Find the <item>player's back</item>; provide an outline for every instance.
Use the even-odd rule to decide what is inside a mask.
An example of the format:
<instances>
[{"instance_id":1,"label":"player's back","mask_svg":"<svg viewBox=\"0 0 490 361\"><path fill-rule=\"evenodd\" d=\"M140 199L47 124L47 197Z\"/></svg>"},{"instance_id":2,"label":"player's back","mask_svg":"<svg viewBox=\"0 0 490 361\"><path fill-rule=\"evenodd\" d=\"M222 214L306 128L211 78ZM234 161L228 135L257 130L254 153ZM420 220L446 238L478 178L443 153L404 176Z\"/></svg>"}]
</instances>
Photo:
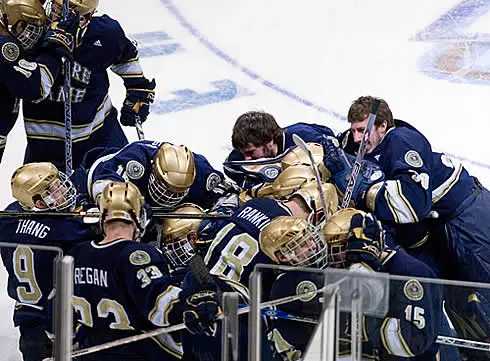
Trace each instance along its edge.
<instances>
[{"instance_id":1,"label":"player's back","mask_svg":"<svg viewBox=\"0 0 490 361\"><path fill-rule=\"evenodd\" d=\"M150 245L122 239L106 244L99 244L93 241L83 243L72 248L71 253L75 260L74 269L74 293L73 302L78 321L82 324L81 343L84 348L115 340L155 328L150 319L152 308L156 308L155 299L166 289L147 287L152 283L168 279L167 269L159 252ZM172 360L181 353L181 347L168 334L163 336L149 339L111 349L105 352L97 353L96 359L111 360ZM170 295L174 292L169 288Z\"/></svg>"},{"instance_id":2,"label":"player's back","mask_svg":"<svg viewBox=\"0 0 490 361\"><path fill-rule=\"evenodd\" d=\"M227 283L233 289L248 300L248 287L249 277L256 264L262 263L267 264L271 263L270 258L261 251L258 242L260 231L274 219L279 216L291 216L289 209L276 200L265 198L255 198L247 202L235 211L230 219L216 235L205 257L205 261L211 273Z\"/></svg>"},{"instance_id":3,"label":"player's back","mask_svg":"<svg viewBox=\"0 0 490 361\"><path fill-rule=\"evenodd\" d=\"M47 302L47 298L53 287L53 263L58 251L39 250L28 246L32 245L57 247L65 254L74 244L94 237L90 227L80 219L72 218L58 219L49 219L45 218L31 219L27 217L0 217L0 241L15 244L23 244L16 247L1 247L1 253L2 259L9 275L8 280L8 292L10 297L16 300L17 306L14 315L14 322L16 326L36 317L44 317L43 309ZM22 208L17 201L7 207L8 211L23 212Z\"/></svg>"}]
</instances>

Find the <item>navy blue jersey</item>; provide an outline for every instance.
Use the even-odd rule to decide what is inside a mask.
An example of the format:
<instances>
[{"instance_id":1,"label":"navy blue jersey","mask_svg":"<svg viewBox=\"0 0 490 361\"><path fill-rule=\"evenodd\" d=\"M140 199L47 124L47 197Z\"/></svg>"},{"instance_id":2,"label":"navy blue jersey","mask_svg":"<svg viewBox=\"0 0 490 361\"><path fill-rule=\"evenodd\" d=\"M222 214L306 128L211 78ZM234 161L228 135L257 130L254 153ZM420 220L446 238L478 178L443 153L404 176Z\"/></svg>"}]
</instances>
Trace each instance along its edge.
<instances>
[{"instance_id":1,"label":"navy blue jersey","mask_svg":"<svg viewBox=\"0 0 490 361\"><path fill-rule=\"evenodd\" d=\"M42 49L38 54L33 55L26 52L21 48L15 40L8 36L0 35L0 46L2 49L0 57L0 161L2 157L6 142L6 138L13 127L17 118L20 98L28 100L39 101L47 97L49 93L60 68L61 62L60 58L46 49Z\"/></svg>"},{"instance_id":2,"label":"navy blue jersey","mask_svg":"<svg viewBox=\"0 0 490 361\"><path fill-rule=\"evenodd\" d=\"M247 301L249 297L248 284L250 275L257 263L269 264L273 262L261 250L258 242L260 231L278 216L291 216L289 209L276 200L265 198L255 198L247 202L235 211L229 220L216 235L208 250L204 260L211 274L215 276L241 295Z\"/></svg>"},{"instance_id":3,"label":"navy blue jersey","mask_svg":"<svg viewBox=\"0 0 490 361\"><path fill-rule=\"evenodd\" d=\"M284 131L282 141L278 145L278 156L291 148L296 146L291 135L296 134L302 138L307 143L312 142L321 144L324 136L330 136L334 137L335 135L330 128L326 126L299 122L283 128ZM242 185L245 180L245 175L237 172L236 169L225 166L224 167L225 174L235 181L237 184ZM243 154L235 148L228 156L224 162L243 161L244 159Z\"/></svg>"},{"instance_id":4,"label":"navy blue jersey","mask_svg":"<svg viewBox=\"0 0 490 361\"><path fill-rule=\"evenodd\" d=\"M426 138L414 128L409 126L390 128L381 141L365 158L378 164L386 177L383 188L376 198L374 206L375 215L379 220L404 224L409 223L415 223L423 219L428 215L431 208L431 181L430 174L432 167L432 149Z\"/></svg>"},{"instance_id":5,"label":"navy blue jersey","mask_svg":"<svg viewBox=\"0 0 490 361\"><path fill-rule=\"evenodd\" d=\"M175 304L179 302L180 288L173 286L168 271L167 263L162 254L152 245L122 239L106 244L99 244L93 241L82 243L72 248L70 253L74 258L74 293L73 302L77 320L83 325L84 330L80 336L82 344L86 347L139 333L145 330L176 324L182 321L182 316L175 309ZM181 356L182 347L169 335L163 335L152 339L129 344L124 349L118 348L104 353L104 357L126 359L139 356L138 360L165 360Z\"/></svg>"},{"instance_id":6,"label":"navy blue jersey","mask_svg":"<svg viewBox=\"0 0 490 361\"><path fill-rule=\"evenodd\" d=\"M152 169L153 159L163 142L149 141L146 140L133 142L114 154L101 158L94 163L89 171L88 188L93 198L96 199L98 194L100 194L108 183L112 181L129 181L136 185L148 203L153 204L153 200L149 194L148 182ZM222 195L221 190L215 192L215 187L222 181L223 177L222 173L214 169L210 164L205 157L199 154L193 153L194 157L196 172L196 176L187 196L183 199L182 203L188 202L196 204L204 208L210 208Z\"/></svg>"},{"instance_id":7,"label":"navy blue jersey","mask_svg":"<svg viewBox=\"0 0 490 361\"><path fill-rule=\"evenodd\" d=\"M53 287L53 266L54 259L57 255L57 251L49 251L32 249L28 245L39 245L60 247L65 253L76 243L90 239L94 237L89 225L83 223L81 219L73 218L59 219L33 219L18 217L0 217L0 241L15 244L19 243L26 246L8 247L1 247L1 253L2 259L8 273L8 295L16 301L16 309L14 313L14 324L18 326L26 322L31 322L35 319L41 319L45 317L44 308L47 302L47 298ZM6 210L21 212L22 208L17 201L8 206Z\"/></svg>"},{"instance_id":8,"label":"navy blue jersey","mask_svg":"<svg viewBox=\"0 0 490 361\"><path fill-rule=\"evenodd\" d=\"M73 154L74 167L78 166L83 156L88 150L97 145L102 146L109 143L110 139L97 139L97 144L90 143L103 129L106 121L110 120L117 123L117 112L113 107L108 93L109 85L109 79L107 69L111 69L126 81L144 76L139 62L137 48L126 36L119 23L107 15L92 17L82 38L81 44L74 49L71 73L72 122ZM64 76L58 76L49 95L44 101L37 103L27 102L23 104L24 121L28 140L28 145L32 148L30 153L31 161L54 160L63 160L64 152L64 136L65 132L64 119L63 92ZM127 143L121 129L121 134L106 132L107 138L114 137L123 137L121 147Z\"/></svg>"},{"instance_id":9,"label":"navy blue jersey","mask_svg":"<svg viewBox=\"0 0 490 361\"><path fill-rule=\"evenodd\" d=\"M437 360L438 346L435 341L440 330L442 315L442 291L440 286L419 282L415 278L407 281L392 281L390 285L390 300L388 313L384 319L365 317L362 335L363 359L373 360L377 357L382 360L402 360L409 356L414 360ZM290 352L295 349L304 351L315 329L315 325L282 319L272 319L271 324L274 334L274 342L281 352ZM323 288L324 277L320 274L292 272L280 275L271 288L271 298L274 299L295 294L305 289L309 290ZM432 278L434 274L428 266L407 254L403 249L391 250L382 265L381 271L403 276L424 277ZM278 306L279 309L297 316L313 318L317 319L323 307L322 295L318 295L314 299L301 300ZM340 320L340 352L342 356L347 356L350 352L350 318L343 313Z\"/></svg>"}]
</instances>

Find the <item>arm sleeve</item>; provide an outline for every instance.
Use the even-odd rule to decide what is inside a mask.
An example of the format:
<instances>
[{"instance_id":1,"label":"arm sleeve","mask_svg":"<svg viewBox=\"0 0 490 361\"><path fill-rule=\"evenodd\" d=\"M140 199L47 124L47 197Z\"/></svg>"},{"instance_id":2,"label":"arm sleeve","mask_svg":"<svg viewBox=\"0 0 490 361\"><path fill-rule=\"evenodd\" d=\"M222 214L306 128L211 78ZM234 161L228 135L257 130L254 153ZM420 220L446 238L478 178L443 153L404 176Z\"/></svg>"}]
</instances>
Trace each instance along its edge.
<instances>
[{"instance_id":1,"label":"arm sleeve","mask_svg":"<svg viewBox=\"0 0 490 361\"><path fill-rule=\"evenodd\" d=\"M128 88L137 86L139 81L145 80L142 68L140 62L136 42L127 38L121 26L117 23L116 31L117 35L115 36L119 42L119 53L115 62L110 68L114 73L118 75L123 79L125 87Z\"/></svg>"},{"instance_id":2,"label":"arm sleeve","mask_svg":"<svg viewBox=\"0 0 490 361\"><path fill-rule=\"evenodd\" d=\"M431 159L431 150L421 146L418 150L392 147L393 151L385 155L386 159L382 168L385 172L386 177L386 181L373 185L368 192L366 204L368 208L373 211L379 220L393 222L401 224L418 222L424 219L429 213L431 205L431 195L429 174L429 170Z\"/></svg>"},{"instance_id":3,"label":"arm sleeve","mask_svg":"<svg viewBox=\"0 0 490 361\"><path fill-rule=\"evenodd\" d=\"M88 173L88 178L87 182L89 191L92 198L96 201L98 197L104 189L110 182L115 181L123 182L126 181L131 181L137 185L135 182L146 177L151 170L151 159L161 145L161 142L143 141L137 141L126 146L118 152L104 156L95 161Z\"/></svg>"},{"instance_id":4,"label":"arm sleeve","mask_svg":"<svg viewBox=\"0 0 490 361\"><path fill-rule=\"evenodd\" d=\"M434 345L438 334L442 316L442 291L439 285L419 281L415 278L407 280L392 280L390 286L390 302L388 314L384 319L375 319L370 317L367 324L372 340L391 355L402 357L412 357L422 354ZM383 264L383 270L392 274L419 277L434 277L433 273L428 266L407 254L403 249L391 252Z\"/></svg>"},{"instance_id":5,"label":"arm sleeve","mask_svg":"<svg viewBox=\"0 0 490 361\"><path fill-rule=\"evenodd\" d=\"M126 280L129 294L135 305L137 305L141 313L155 326L162 327L182 322L182 314L178 306L181 289L173 285L170 276L168 275L167 268L164 257L158 250L151 246L140 245L130 249L123 253L121 263L123 266L122 272Z\"/></svg>"},{"instance_id":6,"label":"arm sleeve","mask_svg":"<svg viewBox=\"0 0 490 361\"><path fill-rule=\"evenodd\" d=\"M30 61L25 58L20 50L15 50L18 46L11 42L5 42L2 46L3 50L6 46L12 48L14 52L19 51L19 55L12 54L7 59L3 53L0 57L0 63L2 83L8 88L11 95L20 98L35 102L39 102L46 98L49 94L60 69L61 61L53 54L45 50L34 59Z\"/></svg>"}]
</instances>

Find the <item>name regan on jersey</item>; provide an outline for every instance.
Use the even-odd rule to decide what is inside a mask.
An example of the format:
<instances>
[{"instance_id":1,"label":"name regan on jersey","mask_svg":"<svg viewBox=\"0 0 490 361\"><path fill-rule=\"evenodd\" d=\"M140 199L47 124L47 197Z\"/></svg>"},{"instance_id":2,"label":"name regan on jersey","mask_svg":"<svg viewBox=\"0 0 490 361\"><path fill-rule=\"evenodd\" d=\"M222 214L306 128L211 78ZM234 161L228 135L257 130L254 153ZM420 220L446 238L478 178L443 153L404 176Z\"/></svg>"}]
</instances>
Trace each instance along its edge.
<instances>
[{"instance_id":1,"label":"name regan on jersey","mask_svg":"<svg viewBox=\"0 0 490 361\"><path fill-rule=\"evenodd\" d=\"M74 270L74 283L80 285L88 284L89 285L94 285L102 287L108 287L107 279L108 279L107 271L95 268L87 267L76 267Z\"/></svg>"}]
</instances>

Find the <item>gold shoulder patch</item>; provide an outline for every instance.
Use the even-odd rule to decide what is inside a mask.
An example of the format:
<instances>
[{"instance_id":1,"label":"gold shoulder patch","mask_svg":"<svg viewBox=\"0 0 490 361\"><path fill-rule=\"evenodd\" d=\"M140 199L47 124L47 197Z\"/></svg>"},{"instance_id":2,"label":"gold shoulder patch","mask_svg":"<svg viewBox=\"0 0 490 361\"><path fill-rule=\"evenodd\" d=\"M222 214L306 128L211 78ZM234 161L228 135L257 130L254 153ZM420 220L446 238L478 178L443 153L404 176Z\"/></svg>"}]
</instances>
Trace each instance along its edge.
<instances>
[{"instance_id":1,"label":"gold shoulder patch","mask_svg":"<svg viewBox=\"0 0 490 361\"><path fill-rule=\"evenodd\" d=\"M18 45L13 42L7 42L2 45L1 52L3 57L7 60L11 62L13 62L17 60L20 54L20 50Z\"/></svg>"},{"instance_id":2,"label":"gold shoulder patch","mask_svg":"<svg viewBox=\"0 0 490 361\"><path fill-rule=\"evenodd\" d=\"M137 266L145 265L150 263L151 259L150 255L145 251L141 250L136 250L130 254L129 259L130 263Z\"/></svg>"},{"instance_id":3,"label":"gold shoulder patch","mask_svg":"<svg viewBox=\"0 0 490 361\"><path fill-rule=\"evenodd\" d=\"M409 300L414 301L420 301L424 296L424 289L422 285L419 281L415 279L411 279L406 282L403 289L405 295Z\"/></svg>"}]
</instances>

